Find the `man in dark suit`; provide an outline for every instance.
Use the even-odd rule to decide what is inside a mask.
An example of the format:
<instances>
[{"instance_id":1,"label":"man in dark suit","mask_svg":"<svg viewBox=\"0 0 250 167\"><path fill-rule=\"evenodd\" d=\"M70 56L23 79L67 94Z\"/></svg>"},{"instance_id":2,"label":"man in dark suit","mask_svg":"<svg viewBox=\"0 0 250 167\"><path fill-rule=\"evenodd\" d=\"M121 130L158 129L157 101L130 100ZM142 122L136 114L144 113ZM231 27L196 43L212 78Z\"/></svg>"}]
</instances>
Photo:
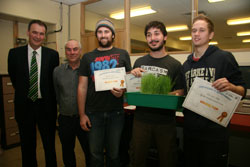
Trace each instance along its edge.
<instances>
[{"instance_id":1,"label":"man in dark suit","mask_svg":"<svg viewBox=\"0 0 250 167\"><path fill-rule=\"evenodd\" d=\"M46 34L47 28L46 24L39 20L32 20L29 24L27 34L29 38L29 42L28 45L16 48L10 49L8 57L8 70L15 92L15 116L19 129L21 142L22 162L22 166L28 166L33 167L37 166L36 153L36 126L38 127L41 137L44 149L46 162L46 167L53 167L57 166L56 160L55 143L55 135L57 112L55 94L53 84L53 71L55 67L59 65L59 56L57 51L47 48L42 46Z\"/></svg>"}]
</instances>

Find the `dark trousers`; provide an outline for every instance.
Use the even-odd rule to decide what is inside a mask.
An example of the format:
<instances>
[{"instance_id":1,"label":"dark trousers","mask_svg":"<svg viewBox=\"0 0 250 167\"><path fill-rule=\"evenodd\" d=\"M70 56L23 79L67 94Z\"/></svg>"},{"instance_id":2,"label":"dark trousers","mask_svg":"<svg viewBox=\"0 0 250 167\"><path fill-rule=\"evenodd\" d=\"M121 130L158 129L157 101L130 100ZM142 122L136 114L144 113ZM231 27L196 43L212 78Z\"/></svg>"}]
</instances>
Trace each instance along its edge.
<instances>
[{"instance_id":1,"label":"dark trousers","mask_svg":"<svg viewBox=\"0 0 250 167\"><path fill-rule=\"evenodd\" d=\"M125 118L124 127L122 133L120 145L120 151L121 167L127 167L129 165L130 159L129 152L130 146L130 142L132 137L132 133L133 121L134 115L133 113L129 113L129 111L126 113L125 111Z\"/></svg>"},{"instance_id":2,"label":"dark trousers","mask_svg":"<svg viewBox=\"0 0 250 167\"><path fill-rule=\"evenodd\" d=\"M131 165L134 167L145 167L147 163L148 152L153 143L155 145L158 152L159 162L159 166L162 167L175 167L176 165L177 156L176 137L176 131L175 120L171 123L165 124L152 124L139 121L135 119L134 120L133 125L132 140L130 153L131 155Z\"/></svg>"},{"instance_id":3,"label":"dark trousers","mask_svg":"<svg viewBox=\"0 0 250 167\"><path fill-rule=\"evenodd\" d=\"M59 135L62 146L63 161L65 166L66 167L76 167L76 161L74 149L75 147L75 143L76 137L77 137L84 152L85 156L86 167L89 167L90 157L89 149L87 139L86 132L82 130L82 128L80 126L80 121L78 116L69 116L59 115L58 121L59 125ZM83 166L82 164L79 166Z\"/></svg>"},{"instance_id":4,"label":"dark trousers","mask_svg":"<svg viewBox=\"0 0 250 167\"><path fill-rule=\"evenodd\" d=\"M46 167L56 167L57 165L56 159L55 142L56 118L47 118L47 120L45 115L44 117L45 106L44 102L42 100L38 100L35 102L30 101L28 105L28 109L30 113L30 117L25 122L21 122L17 121L19 130L21 143L22 161L22 166L25 167L36 167L37 165L36 154L36 140L37 142L36 135L36 126L38 127L41 137L45 154Z\"/></svg>"},{"instance_id":5,"label":"dark trousers","mask_svg":"<svg viewBox=\"0 0 250 167\"><path fill-rule=\"evenodd\" d=\"M228 140L222 141L212 141L199 139L195 138L191 138L185 135L184 138L184 149L185 163L185 167L227 167L228 165L228 146L229 148Z\"/></svg>"}]
</instances>

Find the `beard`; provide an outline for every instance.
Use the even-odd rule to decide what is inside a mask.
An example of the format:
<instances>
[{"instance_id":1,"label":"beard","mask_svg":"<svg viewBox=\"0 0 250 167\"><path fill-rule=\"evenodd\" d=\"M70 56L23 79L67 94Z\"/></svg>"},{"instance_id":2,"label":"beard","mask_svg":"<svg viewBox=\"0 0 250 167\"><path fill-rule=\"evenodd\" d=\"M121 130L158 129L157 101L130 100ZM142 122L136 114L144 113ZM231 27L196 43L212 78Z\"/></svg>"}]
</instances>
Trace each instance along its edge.
<instances>
[{"instance_id":1,"label":"beard","mask_svg":"<svg viewBox=\"0 0 250 167\"><path fill-rule=\"evenodd\" d=\"M160 51L164 46L166 42L165 40L163 41L162 42L159 47L155 48L150 47L150 45L148 45L151 51L155 52L156 51ZM149 43L154 42L156 41L152 41Z\"/></svg>"},{"instance_id":2,"label":"beard","mask_svg":"<svg viewBox=\"0 0 250 167\"><path fill-rule=\"evenodd\" d=\"M107 42L106 43L102 43L101 40L105 38L100 38L102 39L98 40L99 46L103 48L107 48L111 46L113 42L113 40L107 40Z\"/></svg>"}]
</instances>

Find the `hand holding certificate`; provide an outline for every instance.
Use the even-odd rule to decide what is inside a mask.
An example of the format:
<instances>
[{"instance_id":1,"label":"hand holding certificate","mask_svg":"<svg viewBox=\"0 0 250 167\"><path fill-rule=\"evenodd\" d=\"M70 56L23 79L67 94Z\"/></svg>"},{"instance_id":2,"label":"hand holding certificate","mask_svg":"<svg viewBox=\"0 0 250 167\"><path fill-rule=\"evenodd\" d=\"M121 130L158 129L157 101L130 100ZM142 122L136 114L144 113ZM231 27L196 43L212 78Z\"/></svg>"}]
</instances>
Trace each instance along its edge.
<instances>
[{"instance_id":1,"label":"hand holding certificate","mask_svg":"<svg viewBox=\"0 0 250 167\"><path fill-rule=\"evenodd\" d=\"M200 115L225 127L227 126L230 121L233 114L239 103L241 99L241 96L235 93L230 91L220 92L214 88L213 89L212 84L204 80L196 77L182 106Z\"/></svg>"},{"instance_id":2,"label":"hand holding certificate","mask_svg":"<svg viewBox=\"0 0 250 167\"><path fill-rule=\"evenodd\" d=\"M141 82L141 77L137 77L132 74L127 74L125 77L126 80L127 92L140 92Z\"/></svg>"},{"instance_id":3,"label":"hand holding certificate","mask_svg":"<svg viewBox=\"0 0 250 167\"><path fill-rule=\"evenodd\" d=\"M117 68L109 69L94 71L95 81L95 90L97 91L101 91L110 90L114 88L126 88L125 77L126 72L125 71L125 67L120 67L122 68Z\"/></svg>"}]
</instances>

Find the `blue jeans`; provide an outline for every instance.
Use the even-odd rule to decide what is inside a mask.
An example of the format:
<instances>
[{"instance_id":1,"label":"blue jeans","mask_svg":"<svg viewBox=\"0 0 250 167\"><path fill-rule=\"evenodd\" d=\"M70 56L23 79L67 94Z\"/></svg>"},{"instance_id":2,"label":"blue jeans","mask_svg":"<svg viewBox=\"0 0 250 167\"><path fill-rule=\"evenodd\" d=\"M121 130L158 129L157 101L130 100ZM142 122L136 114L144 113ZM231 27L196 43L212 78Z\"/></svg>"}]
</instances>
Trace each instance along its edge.
<instances>
[{"instance_id":1,"label":"blue jeans","mask_svg":"<svg viewBox=\"0 0 250 167\"><path fill-rule=\"evenodd\" d=\"M124 111L122 110L114 110L116 111L102 112L103 111L95 112L86 112L91 122L92 127L91 128L87 135L88 137L90 151L91 159L91 167L104 167L104 149L106 152L106 167L120 167L119 149L120 141L121 136L124 124Z\"/></svg>"}]
</instances>

